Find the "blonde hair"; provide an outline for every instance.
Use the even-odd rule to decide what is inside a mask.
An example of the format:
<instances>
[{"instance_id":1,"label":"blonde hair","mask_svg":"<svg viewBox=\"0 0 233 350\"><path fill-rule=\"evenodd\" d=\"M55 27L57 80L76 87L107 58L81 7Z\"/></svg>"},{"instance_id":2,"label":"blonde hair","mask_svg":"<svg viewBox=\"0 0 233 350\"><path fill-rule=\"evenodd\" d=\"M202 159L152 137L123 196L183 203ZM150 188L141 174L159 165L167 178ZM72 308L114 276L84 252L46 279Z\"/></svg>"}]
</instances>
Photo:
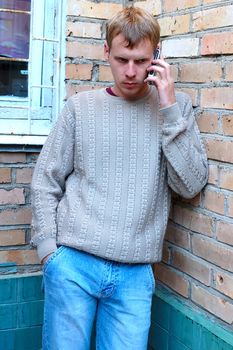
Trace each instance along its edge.
<instances>
[{"instance_id":1,"label":"blonde hair","mask_svg":"<svg viewBox=\"0 0 233 350\"><path fill-rule=\"evenodd\" d=\"M160 27L156 19L148 12L139 8L135 7L129 7L124 9L117 13L114 17L107 21L106 26L106 40L110 49L111 47L112 41L117 35L121 34L124 36L126 43L126 47L131 49L138 44L141 40L145 39L149 39L155 49L160 39Z\"/></svg>"}]
</instances>

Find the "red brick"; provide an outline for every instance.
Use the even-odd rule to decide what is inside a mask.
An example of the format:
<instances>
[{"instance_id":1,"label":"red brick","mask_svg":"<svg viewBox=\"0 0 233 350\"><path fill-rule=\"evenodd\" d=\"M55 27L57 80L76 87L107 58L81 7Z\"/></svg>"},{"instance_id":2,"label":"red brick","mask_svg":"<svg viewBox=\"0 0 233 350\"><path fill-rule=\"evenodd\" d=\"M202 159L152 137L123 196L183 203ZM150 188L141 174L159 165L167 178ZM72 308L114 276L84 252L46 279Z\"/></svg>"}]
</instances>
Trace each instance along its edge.
<instances>
[{"instance_id":1,"label":"red brick","mask_svg":"<svg viewBox=\"0 0 233 350\"><path fill-rule=\"evenodd\" d=\"M173 269L169 268L163 264L156 264L154 268L155 270L155 274L156 278L174 290L178 293L187 298L188 297L189 283L186 279L179 274Z\"/></svg>"},{"instance_id":2,"label":"red brick","mask_svg":"<svg viewBox=\"0 0 233 350\"><path fill-rule=\"evenodd\" d=\"M113 79L113 78L110 66L105 65L101 65L100 67L99 65L99 80L102 81L111 81L112 83Z\"/></svg>"},{"instance_id":3,"label":"red brick","mask_svg":"<svg viewBox=\"0 0 233 350\"><path fill-rule=\"evenodd\" d=\"M178 66L174 65L176 64L171 64L170 66L171 70L171 74L172 78L174 81L175 83L178 79Z\"/></svg>"},{"instance_id":4,"label":"red brick","mask_svg":"<svg viewBox=\"0 0 233 350\"><path fill-rule=\"evenodd\" d=\"M0 252L0 261L3 262L14 262L18 265L37 264L39 264L39 261L36 250L5 250L1 251Z\"/></svg>"},{"instance_id":5,"label":"red brick","mask_svg":"<svg viewBox=\"0 0 233 350\"><path fill-rule=\"evenodd\" d=\"M73 95L74 94L78 93L82 91L88 91L90 90L103 88L103 86L87 85L80 85L72 84L68 83L66 86L67 96L67 98Z\"/></svg>"},{"instance_id":6,"label":"red brick","mask_svg":"<svg viewBox=\"0 0 233 350\"><path fill-rule=\"evenodd\" d=\"M228 203L228 215L232 217L233 217L233 196L231 196L230 198L229 196Z\"/></svg>"},{"instance_id":7,"label":"red brick","mask_svg":"<svg viewBox=\"0 0 233 350\"><path fill-rule=\"evenodd\" d=\"M182 247L186 249L190 249L190 242L189 233L182 228L176 226L169 222L166 232L165 239L172 243L173 243L178 246Z\"/></svg>"},{"instance_id":8,"label":"red brick","mask_svg":"<svg viewBox=\"0 0 233 350\"><path fill-rule=\"evenodd\" d=\"M233 136L233 115L226 115L222 117L222 125L223 133L228 136Z\"/></svg>"},{"instance_id":9,"label":"red brick","mask_svg":"<svg viewBox=\"0 0 233 350\"><path fill-rule=\"evenodd\" d=\"M190 15L188 14L184 14L186 15L174 16L166 16L158 19L159 24L161 29L161 36L168 36L186 33L189 32Z\"/></svg>"},{"instance_id":10,"label":"red brick","mask_svg":"<svg viewBox=\"0 0 233 350\"><path fill-rule=\"evenodd\" d=\"M226 66L226 80L229 81L233 81L233 62L227 62L225 68Z\"/></svg>"},{"instance_id":11,"label":"red brick","mask_svg":"<svg viewBox=\"0 0 233 350\"><path fill-rule=\"evenodd\" d=\"M94 1L78 0L74 0L68 2L67 14L70 15L74 16L78 16L94 18L101 18L105 19L110 18L115 14L122 9L122 5L111 2L98 3L92 2Z\"/></svg>"},{"instance_id":12,"label":"red brick","mask_svg":"<svg viewBox=\"0 0 233 350\"><path fill-rule=\"evenodd\" d=\"M233 283L233 279L232 275L227 274L223 272L217 271L219 272L215 272L215 276L216 286L215 288L220 292L226 295L232 299L233 299L233 287L232 289Z\"/></svg>"},{"instance_id":13,"label":"red brick","mask_svg":"<svg viewBox=\"0 0 233 350\"><path fill-rule=\"evenodd\" d=\"M23 230L1 230L0 233L0 246L20 245L22 245L26 243L25 240L25 231Z\"/></svg>"},{"instance_id":14,"label":"red brick","mask_svg":"<svg viewBox=\"0 0 233 350\"><path fill-rule=\"evenodd\" d=\"M226 270L233 272L233 248L228 247L209 239L199 237L195 234L192 238L192 243L193 253L218 266Z\"/></svg>"},{"instance_id":15,"label":"red brick","mask_svg":"<svg viewBox=\"0 0 233 350\"><path fill-rule=\"evenodd\" d=\"M233 52L233 44L232 46L233 38L233 33L230 31L224 31L226 32L217 33L213 33L204 35L201 41L201 55L226 54L232 54Z\"/></svg>"},{"instance_id":16,"label":"red brick","mask_svg":"<svg viewBox=\"0 0 233 350\"><path fill-rule=\"evenodd\" d=\"M199 0L164 0L163 3L164 11L166 12L170 12L174 11L181 10L194 7L199 5Z\"/></svg>"},{"instance_id":17,"label":"red brick","mask_svg":"<svg viewBox=\"0 0 233 350\"><path fill-rule=\"evenodd\" d=\"M197 232L204 234L208 236L212 236L212 219L209 217L203 214L175 205L173 209L173 213L172 217L175 222L188 229Z\"/></svg>"},{"instance_id":18,"label":"red brick","mask_svg":"<svg viewBox=\"0 0 233 350\"><path fill-rule=\"evenodd\" d=\"M2 152L4 153L0 153L0 163L12 164L13 163L25 163L26 161L26 154L24 153L12 153Z\"/></svg>"},{"instance_id":19,"label":"red brick","mask_svg":"<svg viewBox=\"0 0 233 350\"><path fill-rule=\"evenodd\" d=\"M23 204L25 203L24 192L22 188L15 188L10 190L0 189L0 205L11 204Z\"/></svg>"},{"instance_id":20,"label":"red brick","mask_svg":"<svg viewBox=\"0 0 233 350\"><path fill-rule=\"evenodd\" d=\"M2 210L0 213L0 225L6 225L25 224L30 224L31 222L31 209L29 208L17 208L19 209L12 210L8 209L6 210Z\"/></svg>"},{"instance_id":21,"label":"red brick","mask_svg":"<svg viewBox=\"0 0 233 350\"><path fill-rule=\"evenodd\" d=\"M224 204L225 198L223 193L217 192L212 190L206 189L205 194L205 196L204 205L206 209L213 211L220 214L224 214Z\"/></svg>"},{"instance_id":22,"label":"red brick","mask_svg":"<svg viewBox=\"0 0 233 350\"><path fill-rule=\"evenodd\" d=\"M175 90L183 92L187 94L191 97L192 101L192 105L195 106L199 105L198 104L198 91L196 89L192 88L178 88Z\"/></svg>"},{"instance_id":23,"label":"red brick","mask_svg":"<svg viewBox=\"0 0 233 350\"><path fill-rule=\"evenodd\" d=\"M208 182L209 184L218 185L219 175L219 170L217 165L209 164L209 175Z\"/></svg>"},{"instance_id":24,"label":"red brick","mask_svg":"<svg viewBox=\"0 0 233 350\"><path fill-rule=\"evenodd\" d=\"M233 169L231 168L221 168L220 171L220 182L219 186L222 188L228 189L229 190L233 190Z\"/></svg>"},{"instance_id":25,"label":"red brick","mask_svg":"<svg viewBox=\"0 0 233 350\"><path fill-rule=\"evenodd\" d=\"M218 223L217 221L217 226L216 230L217 234L217 239L220 241L230 245L233 245L233 223L223 222L224 221L219 221Z\"/></svg>"},{"instance_id":26,"label":"red brick","mask_svg":"<svg viewBox=\"0 0 233 350\"><path fill-rule=\"evenodd\" d=\"M205 139L205 144L207 152L208 158L220 161L226 162L233 163L233 152L228 151L233 149L233 141L228 141L216 139L207 139L206 141Z\"/></svg>"},{"instance_id":27,"label":"red brick","mask_svg":"<svg viewBox=\"0 0 233 350\"><path fill-rule=\"evenodd\" d=\"M99 60L104 60L104 52L103 45L101 44L95 44L83 43L74 41L70 41L68 42L67 43L67 56L73 58L81 58Z\"/></svg>"},{"instance_id":28,"label":"red brick","mask_svg":"<svg viewBox=\"0 0 233 350\"><path fill-rule=\"evenodd\" d=\"M142 1L140 0L135 2L134 1L134 6L137 7L139 7L146 10L151 14L154 16L156 16L161 13L161 5L160 1L150 0L146 0Z\"/></svg>"},{"instance_id":29,"label":"red brick","mask_svg":"<svg viewBox=\"0 0 233 350\"><path fill-rule=\"evenodd\" d=\"M16 183L25 184L30 184L31 182L34 168L21 168L16 170Z\"/></svg>"},{"instance_id":30,"label":"red brick","mask_svg":"<svg viewBox=\"0 0 233 350\"><path fill-rule=\"evenodd\" d=\"M217 133L218 131L218 115L213 113L205 112L203 112L199 117L197 120L197 123L200 131L206 133Z\"/></svg>"},{"instance_id":31,"label":"red brick","mask_svg":"<svg viewBox=\"0 0 233 350\"><path fill-rule=\"evenodd\" d=\"M181 64L180 68L181 74L181 81L186 82L195 82L199 83L204 82L209 82L221 80L222 72L221 64L219 63L209 61L203 62L204 61L200 61L196 63Z\"/></svg>"},{"instance_id":32,"label":"red brick","mask_svg":"<svg viewBox=\"0 0 233 350\"><path fill-rule=\"evenodd\" d=\"M218 87L216 88L206 88L201 90L201 107L204 108L214 108L229 109L233 109L233 97L232 99L233 93L233 88L231 87Z\"/></svg>"},{"instance_id":33,"label":"red brick","mask_svg":"<svg viewBox=\"0 0 233 350\"><path fill-rule=\"evenodd\" d=\"M208 286L210 286L211 280L211 268L207 267L205 262L198 259L194 256L190 254L186 253L183 253L179 251L174 251L172 255L173 257L172 261L172 265L176 268L184 272L203 283Z\"/></svg>"},{"instance_id":34,"label":"red brick","mask_svg":"<svg viewBox=\"0 0 233 350\"><path fill-rule=\"evenodd\" d=\"M203 288L200 287L196 285L192 285L192 300L197 304L201 306L208 311L221 319L226 322L230 324L233 322L233 305L221 297L220 297L216 295L212 294Z\"/></svg>"},{"instance_id":35,"label":"red brick","mask_svg":"<svg viewBox=\"0 0 233 350\"><path fill-rule=\"evenodd\" d=\"M9 168L0 168L0 183L10 183L11 181L11 169Z\"/></svg>"},{"instance_id":36,"label":"red brick","mask_svg":"<svg viewBox=\"0 0 233 350\"><path fill-rule=\"evenodd\" d=\"M163 247L162 257L162 261L166 263L169 263L170 259L170 250L168 244L165 243L167 242L164 242Z\"/></svg>"},{"instance_id":37,"label":"red brick","mask_svg":"<svg viewBox=\"0 0 233 350\"><path fill-rule=\"evenodd\" d=\"M86 80L90 80L92 75L93 64L67 64L66 67L66 78L69 79Z\"/></svg>"},{"instance_id":38,"label":"red brick","mask_svg":"<svg viewBox=\"0 0 233 350\"><path fill-rule=\"evenodd\" d=\"M101 24L99 23L93 23L85 22L81 21L83 22L68 22L67 25L67 30L66 34L69 38L69 36L87 38L101 38Z\"/></svg>"},{"instance_id":39,"label":"red brick","mask_svg":"<svg viewBox=\"0 0 233 350\"><path fill-rule=\"evenodd\" d=\"M212 28L218 28L222 27L231 26L233 22L233 6L231 5L232 6L227 6L217 7L209 9L205 9L204 11L197 12L193 14L193 30L198 31L207 29Z\"/></svg>"},{"instance_id":40,"label":"red brick","mask_svg":"<svg viewBox=\"0 0 233 350\"><path fill-rule=\"evenodd\" d=\"M182 202L187 203L191 205L196 207L200 206L201 202L201 195L199 192L195 197L190 199L182 198L181 197Z\"/></svg>"},{"instance_id":41,"label":"red brick","mask_svg":"<svg viewBox=\"0 0 233 350\"><path fill-rule=\"evenodd\" d=\"M202 0L203 4L207 4L216 3L222 2L222 0Z\"/></svg>"}]
</instances>

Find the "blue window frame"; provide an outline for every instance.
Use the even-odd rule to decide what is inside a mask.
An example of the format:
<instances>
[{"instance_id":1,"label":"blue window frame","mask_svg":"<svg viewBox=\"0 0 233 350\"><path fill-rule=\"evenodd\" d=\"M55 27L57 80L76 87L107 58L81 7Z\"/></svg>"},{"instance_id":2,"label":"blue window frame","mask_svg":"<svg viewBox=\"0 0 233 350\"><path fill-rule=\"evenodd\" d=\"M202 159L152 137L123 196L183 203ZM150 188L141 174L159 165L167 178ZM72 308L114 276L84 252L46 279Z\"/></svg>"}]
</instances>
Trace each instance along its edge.
<instances>
[{"instance_id":1,"label":"blue window frame","mask_svg":"<svg viewBox=\"0 0 233 350\"><path fill-rule=\"evenodd\" d=\"M8 74L11 66L16 64L20 78L21 90L15 88L7 90L4 95L4 89L0 94L0 143L26 143L41 144L51 128L53 122L61 109L65 95L64 72L65 61L64 57L65 35L65 0L12 0L8 1L0 0L0 17L5 18L5 22L14 32L17 28L21 34L22 42L17 51L9 48L7 50L7 44L0 46L0 67L2 62L6 62L4 76ZM15 47L17 43L15 39L8 38L9 46ZM20 8L21 3L25 4L26 8ZM26 24L30 22L30 26Z\"/></svg>"}]
</instances>

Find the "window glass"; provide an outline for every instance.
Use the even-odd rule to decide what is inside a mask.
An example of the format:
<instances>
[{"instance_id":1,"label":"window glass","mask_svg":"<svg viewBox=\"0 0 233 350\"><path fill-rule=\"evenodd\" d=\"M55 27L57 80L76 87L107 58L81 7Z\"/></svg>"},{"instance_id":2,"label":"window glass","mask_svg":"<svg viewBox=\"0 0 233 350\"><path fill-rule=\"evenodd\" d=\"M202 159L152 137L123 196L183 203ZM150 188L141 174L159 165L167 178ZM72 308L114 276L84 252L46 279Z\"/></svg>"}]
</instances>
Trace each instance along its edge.
<instances>
[{"instance_id":1,"label":"window glass","mask_svg":"<svg viewBox=\"0 0 233 350\"><path fill-rule=\"evenodd\" d=\"M0 0L0 95L6 95L24 97L28 96L28 69L29 49L30 27L30 5L31 1L27 0L8 0L6 1Z\"/></svg>"},{"instance_id":2,"label":"window glass","mask_svg":"<svg viewBox=\"0 0 233 350\"><path fill-rule=\"evenodd\" d=\"M31 5L31 0L0 0L0 8L3 9L11 9L15 10L30 11Z\"/></svg>"}]
</instances>

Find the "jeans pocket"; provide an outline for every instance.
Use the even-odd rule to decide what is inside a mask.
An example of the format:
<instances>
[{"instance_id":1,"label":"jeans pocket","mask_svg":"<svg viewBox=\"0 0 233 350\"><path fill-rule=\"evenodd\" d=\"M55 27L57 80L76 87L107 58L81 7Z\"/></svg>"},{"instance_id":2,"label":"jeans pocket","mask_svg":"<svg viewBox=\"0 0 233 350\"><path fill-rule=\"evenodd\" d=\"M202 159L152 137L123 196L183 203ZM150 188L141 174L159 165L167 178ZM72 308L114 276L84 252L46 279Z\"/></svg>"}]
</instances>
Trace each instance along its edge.
<instances>
[{"instance_id":1,"label":"jeans pocket","mask_svg":"<svg viewBox=\"0 0 233 350\"><path fill-rule=\"evenodd\" d=\"M153 294L155 293L156 283L154 274L153 269L151 265L152 264L149 264L147 265L150 278L152 288Z\"/></svg>"},{"instance_id":2,"label":"jeans pocket","mask_svg":"<svg viewBox=\"0 0 233 350\"><path fill-rule=\"evenodd\" d=\"M52 261L54 261L56 257L58 257L60 253L64 250L65 247L64 246L60 246L55 252L51 254L43 266L42 270L44 271L42 272L46 272L48 268L48 267Z\"/></svg>"}]
</instances>

